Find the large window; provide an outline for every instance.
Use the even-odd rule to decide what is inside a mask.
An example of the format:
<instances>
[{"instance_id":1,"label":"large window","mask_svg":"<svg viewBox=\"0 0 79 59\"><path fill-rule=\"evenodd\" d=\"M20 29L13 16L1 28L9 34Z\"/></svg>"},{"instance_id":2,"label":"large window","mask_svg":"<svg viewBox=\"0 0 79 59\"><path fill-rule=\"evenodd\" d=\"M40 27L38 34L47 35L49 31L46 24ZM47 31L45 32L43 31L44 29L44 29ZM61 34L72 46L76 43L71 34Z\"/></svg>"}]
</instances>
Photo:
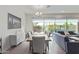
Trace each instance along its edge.
<instances>
[{"instance_id":1,"label":"large window","mask_svg":"<svg viewBox=\"0 0 79 59\"><path fill-rule=\"evenodd\" d=\"M33 19L33 27L34 31L43 31L44 25L43 20L39 19Z\"/></svg>"},{"instance_id":2,"label":"large window","mask_svg":"<svg viewBox=\"0 0 79 59\"><path fill-rule=\"evenodd\" d=\"M53 20L51 19L33 19L33 27L34 31L54 31L55 29L54 18ZM40 28L39 29L39 27L40 27Z\"/></svg>"},{"instance_id":3,"label":"large window","mask_svg":"<svg viewBox=\"0 0 79 59\"><path fill-rule=\"evenodd\" d=\"M33 25L34 31L45 31L52 32L58 30L69 30L76 31L78 24L77 26L78 20L79 19L33 19L32 22L33 20Z\"/></svg>"},{"instance_id":4,"label":"large window","mask_svg":"<svg viewBox=\"0 0 79 59\"><path fill-rule=\"evenodd\" d=\"M77 25L78 27L77 23L78 25L78 19L67 19L67 24L68 22L67 27L68 25L67 29L69 30L76 31L77 28L78 30Z\"/></svg>"},{"instance_id":5,"label":"large window","mask_svg":"<svg viewBox=\"0 0 79 59\"><path fill-rule=\"evenodd\" d=\"M56 23L55 21L56 25L56 29L54 30L65 30L66 28L65 23L66 25L66 20L64 19L56 19Z\"/></svg>"}]
</instances>

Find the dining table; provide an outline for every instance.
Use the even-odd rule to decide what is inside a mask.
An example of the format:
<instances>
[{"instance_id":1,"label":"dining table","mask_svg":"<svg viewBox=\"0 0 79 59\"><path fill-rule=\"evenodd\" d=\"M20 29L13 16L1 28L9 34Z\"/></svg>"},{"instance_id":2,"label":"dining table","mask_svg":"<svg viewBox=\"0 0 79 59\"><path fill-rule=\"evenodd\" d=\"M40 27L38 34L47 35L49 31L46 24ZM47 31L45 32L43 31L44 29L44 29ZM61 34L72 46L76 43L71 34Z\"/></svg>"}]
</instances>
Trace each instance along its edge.
<instances>
[{"instance_id":1,"label":"dining table","mask_svg":"<svg viewBox=\"0 0 79 59\"><path fill-rule=\"evenodd\" d=\"M49 41L51 41L51 39L45 34L33 34L27 39L27 43L28 41L30 45L29 48L30 51L32 48L32 39L33 41L32 37L45 37L45 41L49 51Z\"/></svg>"}]
</instances>

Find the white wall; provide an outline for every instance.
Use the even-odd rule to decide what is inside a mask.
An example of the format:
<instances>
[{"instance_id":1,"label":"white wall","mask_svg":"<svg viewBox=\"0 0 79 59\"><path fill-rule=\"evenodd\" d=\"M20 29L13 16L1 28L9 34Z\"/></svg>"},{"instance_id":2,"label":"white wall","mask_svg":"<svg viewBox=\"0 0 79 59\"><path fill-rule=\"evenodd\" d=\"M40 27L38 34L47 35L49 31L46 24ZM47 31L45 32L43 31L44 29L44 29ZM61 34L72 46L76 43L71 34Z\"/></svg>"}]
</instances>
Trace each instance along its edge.
<instances>
[{"instance_id":1,"label":"white wall","mask_svg":"<svg viewBox=\"0 0 79 59\"><path fill-rule=\"evenodd\" d=\"M7 37L12 34L16 34L19 38L20 36L20 38L22 42L25 38L25 13L22 6L0 6L0 36L2 39L2 44L3 52L5 52L10 46L9 41ZM8 29L8 13L10 13L16 16L21 18L22 20L22 26L21 24L22 28L20 29ZM19 34L18 35L18 33L19 33Z\"/></svg>"},{"instance_id":2,"label":"white wall","mask_svg":"<svg viewBox=\"0 0 79 59\"><path fill-rule=\"evenodd\" d=\"M25 26L25 33L32 31L33 31L33 27L32 20L32 15L28 14L26 14L26 18L25 23L26 21Z\"/></svg>"}]
</instances>

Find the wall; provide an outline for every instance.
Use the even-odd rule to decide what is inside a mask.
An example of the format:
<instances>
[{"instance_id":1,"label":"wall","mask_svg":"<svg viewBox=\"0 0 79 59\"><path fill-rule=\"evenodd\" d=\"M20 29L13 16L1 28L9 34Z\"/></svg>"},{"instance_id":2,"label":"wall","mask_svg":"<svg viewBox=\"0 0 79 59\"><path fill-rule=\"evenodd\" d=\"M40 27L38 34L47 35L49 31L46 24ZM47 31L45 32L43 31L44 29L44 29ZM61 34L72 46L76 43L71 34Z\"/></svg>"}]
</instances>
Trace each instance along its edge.
<instances>
[{"instance_id":1,"label":"wall","mask_svg":"<svg viewBox=\"0 0 79 59\"><path fill-rule=\"evenodd\" d=\"M24 9L23 6L0 6L0 36L2 39L2 48L4 53L10 46L8 38L9 35L14 34L18 36L19 38L20 36L21 41L25 40L25 13L23 9ZM22 20L22 25L21 23L22 28L20 29L8 29L8 13L10 13L16 16L21 18ZM18 33L19 33L19 34L18 35Z\"/></svg>"},{"instance_id":2,"label":"wall","mask_svg":"<svg viewBox=\"0 0 79 59\"><path fill-rule=\"evenodd\" d=\"M26 14L26 18L25 23L26 21L25 28L25 33L29 32L33 30L32 18L32 15L28 14Z\"/></svg>"}]
</instances>

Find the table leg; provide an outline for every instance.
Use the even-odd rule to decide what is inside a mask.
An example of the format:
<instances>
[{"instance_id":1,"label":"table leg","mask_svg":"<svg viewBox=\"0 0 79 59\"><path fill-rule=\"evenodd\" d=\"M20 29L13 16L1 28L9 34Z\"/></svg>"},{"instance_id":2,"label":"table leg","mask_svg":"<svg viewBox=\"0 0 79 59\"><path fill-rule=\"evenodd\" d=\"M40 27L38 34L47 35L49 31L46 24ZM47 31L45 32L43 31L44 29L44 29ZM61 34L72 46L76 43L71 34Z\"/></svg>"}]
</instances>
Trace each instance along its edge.
<instances>
[{"instance_id":1,"label":"table leg","mask_svg":"<svg viewBox=\"0 0 79 59\"><path fill-rule=\"evenodd\" d=\"M49 42L47 40L46 43L48 49L49 51Z\"/></svg>"}]
</instances>

